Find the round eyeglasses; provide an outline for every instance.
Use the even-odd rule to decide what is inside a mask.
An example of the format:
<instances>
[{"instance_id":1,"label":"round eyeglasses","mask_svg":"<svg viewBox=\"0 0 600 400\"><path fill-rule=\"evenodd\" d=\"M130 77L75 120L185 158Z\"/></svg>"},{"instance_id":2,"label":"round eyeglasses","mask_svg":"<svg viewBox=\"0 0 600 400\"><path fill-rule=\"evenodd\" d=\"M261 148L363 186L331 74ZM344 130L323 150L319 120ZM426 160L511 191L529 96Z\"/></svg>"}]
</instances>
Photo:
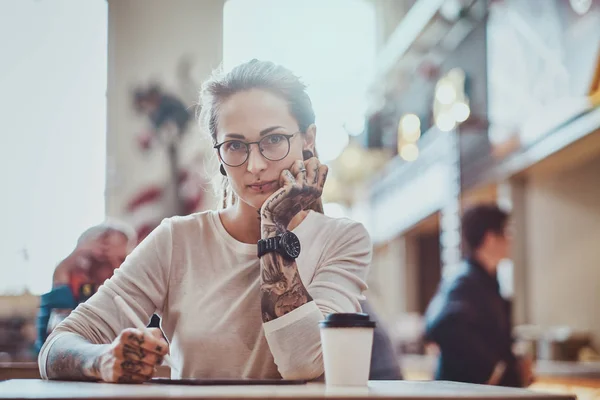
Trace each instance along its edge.
<instances>
[{"instance_id":1,"label":"round eyeglasses","mask_svg":"<svg viewBox=\"0 0 600 400\"><path fill-rule=\"evenodd\" d=\"M247 142L239 140L228 140L214 146L217 150L222 161L227 165L231 167L238 167L245 163L249 157L250 151L250 146L257 143L260 154L269 161L278 161L283 159L289 154L290 148L290 139L299 132L296 133L287 135L285 134L270 134L263 137L260 141L252 142Z\"/></svg>"}]
</instances>

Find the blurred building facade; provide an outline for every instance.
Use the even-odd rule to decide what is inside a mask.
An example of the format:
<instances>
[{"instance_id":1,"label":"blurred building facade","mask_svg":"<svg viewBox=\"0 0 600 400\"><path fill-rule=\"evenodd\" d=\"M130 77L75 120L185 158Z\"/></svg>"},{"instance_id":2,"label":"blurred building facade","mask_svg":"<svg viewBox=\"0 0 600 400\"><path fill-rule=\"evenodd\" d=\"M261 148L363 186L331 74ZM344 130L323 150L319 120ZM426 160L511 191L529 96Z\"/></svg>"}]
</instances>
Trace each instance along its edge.
<instances>
[{"instance_id":1,"label":"blurred building facade","mask_svg":"<svg viewBox=\"0 0 600 400\"><path fill-rule=\"evenodd\" d=\"M398 22L379 53L377 74L373 78L369 99L371 107L364 132L359 137L365 152L385 150L394 157L363 186L365 193L354 204L355 215L367 225L376 244L370 296L397 329L399 337L413 351L424 352L423 343L418 343L419 319L441 279L461 257L460 210L479 201L496 202L512 210L515 236L514 256L503 265L498 276L505 296L512 300L514 320L538 345L538 357L554 359L577 359L577 355L558 354L556 342L570 338L600 346L600 320L595 308L600 301L600 255L598 248L600 205L598 200L600 152L600 110L598 106L598 76L600 69L600 1L578 2L458 1L417 1Z\"/></svg>"}]
</instances>

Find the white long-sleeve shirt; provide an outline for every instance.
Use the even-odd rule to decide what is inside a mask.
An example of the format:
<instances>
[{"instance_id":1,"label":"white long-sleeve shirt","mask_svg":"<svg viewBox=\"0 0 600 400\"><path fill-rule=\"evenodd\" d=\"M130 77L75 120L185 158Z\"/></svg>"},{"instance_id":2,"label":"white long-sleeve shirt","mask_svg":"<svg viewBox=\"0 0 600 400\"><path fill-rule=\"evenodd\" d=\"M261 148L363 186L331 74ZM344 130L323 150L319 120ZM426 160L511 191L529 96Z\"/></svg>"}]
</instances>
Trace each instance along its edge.
<instances>
[{"instance_id":1,"label":"white long-sleeve shirt","mask_svg":"<svg viewBox=\"0 0 600 400\"><path fill-rule=\"evenodd\" d=\"M328 313L359 311L372 249L370 239L363 225L348 219L336 219L311 211L294 231L301 243L301 252L296 261L301 279L314 300L281 317L266 323L262 323L260 297L260 266L256 245L239 242L226 231L216 210L166 219L130 254L122 265L88 301L78 306L64 322L58 326L46 341L39 356L41 378L47 379L46 368L47 355L54 342L66 332L76 333L95 344L111 343L121 331L134 325L113 302L114 295L121 296L142 321L148 321L154 312L161 317L161 327L170 344L170 353L179 371L172 371L172 378L261 378L310 379L323 374L323 366L318 322Z\"/></svg>"}]
</instances>

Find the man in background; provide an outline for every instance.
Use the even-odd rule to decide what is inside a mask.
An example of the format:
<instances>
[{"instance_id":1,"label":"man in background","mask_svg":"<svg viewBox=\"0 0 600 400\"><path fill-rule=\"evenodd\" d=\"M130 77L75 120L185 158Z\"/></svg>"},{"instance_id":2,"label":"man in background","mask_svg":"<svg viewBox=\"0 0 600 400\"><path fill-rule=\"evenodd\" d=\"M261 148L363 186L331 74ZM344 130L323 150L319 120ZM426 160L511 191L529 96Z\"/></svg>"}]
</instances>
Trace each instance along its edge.
<instances>
[{"instance_id":1,"label":"man in background","mask_svg":"<svg viewBox=\"0 0 600 400\"><path fill-rule=\"evenodd\" d=\"M516 387L528 386L531 382L531 366L526 362L517 360L512 351L512 327L509 303L501 296L497 276L498 263L510 255L510 234L508 228L509 214L493 204L480 204L466 211L462 218L462 231L467 250L467 258L457 269L444 278L425 315L426 339L436 343L440 350L440 354L435 379Z\"/></svg>"},{"instance_id":2,"label":"man in background","mask_svg":"<svg viewBox=\"0 0 600 400\"><path fill-rule=\"evenodd\" d=\"M137 244L137 238L134 230L124 223L112 220L90 228L81 234L74 250L56 267L53 275L52 290L40 297L40 310L37 321L37 336L36 349L40 348L51 331L79 304L84 302L95 293L104 282L109 279Z\"/></svg>"}]
</instances>

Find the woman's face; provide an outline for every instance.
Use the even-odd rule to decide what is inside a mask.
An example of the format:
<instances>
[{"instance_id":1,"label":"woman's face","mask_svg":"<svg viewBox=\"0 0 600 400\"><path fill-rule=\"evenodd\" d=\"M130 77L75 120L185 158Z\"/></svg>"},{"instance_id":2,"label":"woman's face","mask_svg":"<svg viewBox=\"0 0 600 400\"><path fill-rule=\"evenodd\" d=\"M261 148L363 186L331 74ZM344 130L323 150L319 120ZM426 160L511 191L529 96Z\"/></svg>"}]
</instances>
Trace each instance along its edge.
<instances>
[{"instance_id":1,"label":"woman's face","mask_svg":"<svg viewBox=\"0 0 600 400\"><path fill-rule=\"evenodd\" d=\"M227 173L232 189L241 200L254 208L259 209L267 198L279 188L279 178L282 171L291 167L294 161L303 159L302 151L307 148L314 153L315 128L312 124L305 134L299 132L298 123L289 111L288 103L280 97L267 91L256 89L236 93L222 104L217 126L217 143L228 142L220 148L219 158ZM236 167L223 163L225 155L242 160L245 153L243 143L263 141L263 153L268 156L270 150L275 154L281 154L278 149L287 149L287 140L282 135L295 135L289 139L289 152L282 160L273 161L266 158L260 152L257 144L251 144L247 160Z\"/></svg>"}]
</instances>

